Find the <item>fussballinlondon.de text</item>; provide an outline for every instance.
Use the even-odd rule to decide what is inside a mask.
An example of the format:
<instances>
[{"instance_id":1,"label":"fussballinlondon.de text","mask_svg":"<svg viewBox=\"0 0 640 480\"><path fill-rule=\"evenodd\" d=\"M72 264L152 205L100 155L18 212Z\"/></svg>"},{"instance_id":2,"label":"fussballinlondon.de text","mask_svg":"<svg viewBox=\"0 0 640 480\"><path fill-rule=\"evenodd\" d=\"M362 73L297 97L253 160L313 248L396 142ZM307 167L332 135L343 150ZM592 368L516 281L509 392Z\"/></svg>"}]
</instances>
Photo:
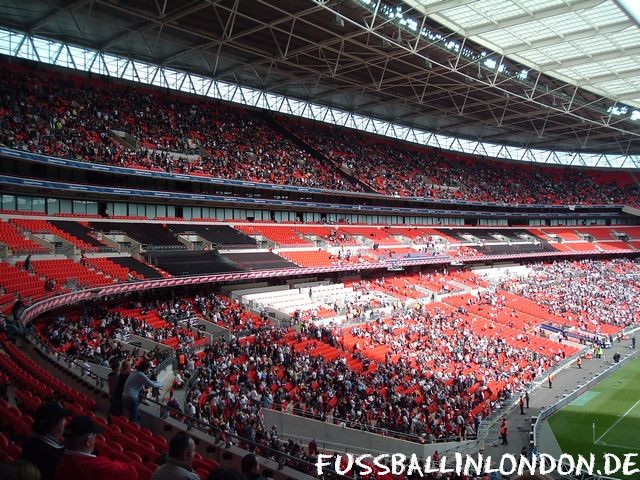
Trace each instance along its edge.
<instances>
[{"instance_id":1,"label":"fussballinlondon.de text","mask_svg":"<svg viewBox=\"0 0 640 480\"><path fill-rule=\"evenodd\" d=\"M343 476L355 470L361 477L372 474L383 475L417 475L422 477L432 473L454 473L458 475L481 475L496 472L504 476L540 473L544 475L556 472L561 475L621 475L630 477L640 473L640 465L636 464L638 452L619 456L607 453L602 456L601 468L596 468L596 457L593 453L588 456L563 454L556 458L547 454L537 454L530 458L508 454L493 458L479 454L475 456L456 453L452 456L444 456L435 460L431 457L422 460L414 454L408 456L400 453L375 455L365 454L356 456L352 454L334 455L319 454L316 462L317 474L321 475L325 469L331 469Z\"/></svg>"}]
</instances>

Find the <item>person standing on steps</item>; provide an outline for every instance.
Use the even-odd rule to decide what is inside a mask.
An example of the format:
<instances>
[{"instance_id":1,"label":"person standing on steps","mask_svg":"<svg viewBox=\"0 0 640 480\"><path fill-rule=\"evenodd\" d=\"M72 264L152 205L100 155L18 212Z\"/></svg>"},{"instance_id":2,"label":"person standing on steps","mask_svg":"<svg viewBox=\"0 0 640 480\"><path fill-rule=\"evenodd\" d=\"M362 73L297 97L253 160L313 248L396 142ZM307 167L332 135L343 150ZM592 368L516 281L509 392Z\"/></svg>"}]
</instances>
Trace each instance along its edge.
<instances>
[{"instance_id":1,"label":"person standing on steps","mask_svg":"<svg viewBox=\"0 0 640 480\"><path fill-rule=\"evenodd\" d=\"M139 364L136 371L132 373L128 376L124 385L122 399L123 397L123 404L128 415L129 420L136 423L140 422L139 412L140 398L140 394L143 387L155 388L159 389L163 387L162 383L150 379L148 375L150 368L150 362L145 358Z\"/></svg>"}]
</instances>

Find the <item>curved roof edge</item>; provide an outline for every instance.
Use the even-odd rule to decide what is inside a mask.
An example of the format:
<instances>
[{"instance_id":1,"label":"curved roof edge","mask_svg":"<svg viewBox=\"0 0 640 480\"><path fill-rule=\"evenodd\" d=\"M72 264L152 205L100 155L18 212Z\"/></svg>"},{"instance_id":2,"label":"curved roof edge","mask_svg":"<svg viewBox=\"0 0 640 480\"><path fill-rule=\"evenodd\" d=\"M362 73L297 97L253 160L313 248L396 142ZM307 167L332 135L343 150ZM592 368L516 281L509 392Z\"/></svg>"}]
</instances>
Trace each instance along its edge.
<instances>
[{"instance_id":1,"label":"curved roof edge","mask_svg":"<svg viewBox=\"0 0 640 480\"><path fill-rule=\"evenodd\" d=\"M587 167L614 169L640 169L640 155L622 155L560 151L536 149L469 140L435 133L352 113L340 109L267 92L261 90L132 59L12 30L0 28L0 54L4 55L106 76L248 106L362 131L420 145L461 153L498 159L551 165Z\"/></svg>"}]
</instances>

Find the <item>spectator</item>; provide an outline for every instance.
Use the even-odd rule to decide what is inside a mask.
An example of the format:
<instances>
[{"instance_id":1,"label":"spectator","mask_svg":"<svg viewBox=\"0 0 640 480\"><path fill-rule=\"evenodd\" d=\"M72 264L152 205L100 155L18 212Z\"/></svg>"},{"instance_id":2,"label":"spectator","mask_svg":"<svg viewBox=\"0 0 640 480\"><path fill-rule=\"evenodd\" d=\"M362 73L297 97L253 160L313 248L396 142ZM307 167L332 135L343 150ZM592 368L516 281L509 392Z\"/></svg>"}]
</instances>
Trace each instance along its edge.
<instances>
[{"instance_id":1,"label":"spectator","mask_svg":"<svg viewBox=\"0 0 640 480\"><path fill-rule=\"evenodd\" d=\"M508 429L506 421L506 419L502 419L502 421L500 427L500 436L502 441L501 445L508 445Z\"/></svg>"},{"instance_id":2,"label":"spectator","mask_svg":"<svg viewBox=\"0 0 640 480\"><path fill-rule=\"evenodd\" d=\"M118 479L137 480L137 469L131 464L113 461L103 457L98 457L93 454L97 434L102 432L102 428L95 424L89 416L79 416L72 419L65 429L64 434L66 451L56 468L54 480L111 480Z\"/></svg>"},{"instance_id":3,"label":"spectator","mask_svg":"<svg viewBox=\"0 0 640 480\"><path fill-rule=\"evenodd\" d=\"M41 474L39 469L33 463L25 461L15 461L15 462L4 464L0 464L0 477L4 480L41 480Z\"/></svg>"},{"instance_id":4,"label":"spectator","mask_svg":"<svg viewBox=\"0 0 640 480\"><path fill-rule=\"evenodd\" d=\"M196 451L195 442L189 435L181 432L174 436L170 441L167 461L156 470L152 476L152 480L200 480L200 477L194 472L192 467L193 461Z\"/></svg>"},{"instance_id":5,"label":"spectator","mask_svg":"<svg viewBox=\"0 0 640 480\"><path fill-rule=\"evenodd\" d=\"M116 387L114 392L113 401L110 407L110 413L117 416L123 414L123 397L124 387L128 378L131 374L131 365L128 360L124 360L121 364Z\"/></svg>"},{"instance_id":6,"label":"spectator","mask_svg":"<svg viewBox=\"0 0 640 480\"><path fill-rule=\"evenodd\" d=\"M150 364L147 359L143 359L139 364L136 371L129 375L124 385L122 399L123 397L123 404L128 414L129 420L138 423L140 422L139 414L140 396L144 387L161 389L164 386L158 381L153 381L147 376L150 369Z\"/></svg>"},{"instance_id":7,"label":"spectator","mask_svg":"<svg viewBox=\"0 0 640 480\"><path fill-rule=\"evenodd\" d=\"M113 358L110 363L111 367L111 370L107 376L107 380L110 404L108 415L118 415L121 410L120 405L122 401L120 391L120 398L116 398L116 393L118 389L118 382L121 366L121 361L117 358Z\"/></svg>"},{"instance_id":8,"label":"spectator","mask_svg":"<svg viewBox=\"0 0 640 480\"><path fill-rule=\"evenodd\" d=\"M263 476L259 474L258 469L258 464L256 456L253 454L248 454L243 457L241 464L241 470L246 480L265 480Z\"/></svg>"},{"instance_id":9,"label":"spectator","mask_svg":"<svg viewBox=\"0 0 640 480\"><path fill-rule=\"evenodd\" d=\"M64 452L64 446L61 440L65 425L65 418L73 413L56 400L47 400L36 410L32 427L32 434L23 447L21 459L35 465L40 471L42 480L53 480L55 469Z\"/></svg>"}]
</instances>

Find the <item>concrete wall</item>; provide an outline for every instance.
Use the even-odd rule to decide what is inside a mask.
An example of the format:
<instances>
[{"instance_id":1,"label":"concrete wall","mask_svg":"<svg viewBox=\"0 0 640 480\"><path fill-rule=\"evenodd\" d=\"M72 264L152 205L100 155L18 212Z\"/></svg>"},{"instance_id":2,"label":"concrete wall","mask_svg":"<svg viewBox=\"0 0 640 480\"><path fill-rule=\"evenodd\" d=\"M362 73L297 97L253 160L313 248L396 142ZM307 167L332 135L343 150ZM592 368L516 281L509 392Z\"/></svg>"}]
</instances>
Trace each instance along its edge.
<instances>
[{"instance_id":1,"label":"concrete wall","mask_svg":"<svg viewBox=\"0 0 640 480\"><path fill-rule=\"evenodd\" d=\"M173 348L163 344L147 338L132 334L129 341L131 344L138 343L146 350L151 351L155 349L157 345L160 351L170 353L168 354L173 355Z\"/></svg>"},{"instance_id":2,"label":"concrete wall","mask_svg":"<svg viewBox=\"0 0 640 480\"><path fill-rule=\"evenodd\" d=\"M431 455L437 450L440 455L448 453L477 451L478 445L476 441L439 443L431 444L422 444L358 430L302 417L269 409L263 409L264 426L268 429L275 425L281 437L290 438L305 445L312 439L316 440L319 448L338 452L367 453L375 454L400 452L406 455L413 453L423 458Z\"/></svg>"}]
</instances>

